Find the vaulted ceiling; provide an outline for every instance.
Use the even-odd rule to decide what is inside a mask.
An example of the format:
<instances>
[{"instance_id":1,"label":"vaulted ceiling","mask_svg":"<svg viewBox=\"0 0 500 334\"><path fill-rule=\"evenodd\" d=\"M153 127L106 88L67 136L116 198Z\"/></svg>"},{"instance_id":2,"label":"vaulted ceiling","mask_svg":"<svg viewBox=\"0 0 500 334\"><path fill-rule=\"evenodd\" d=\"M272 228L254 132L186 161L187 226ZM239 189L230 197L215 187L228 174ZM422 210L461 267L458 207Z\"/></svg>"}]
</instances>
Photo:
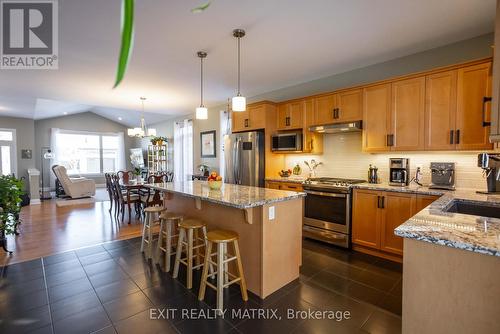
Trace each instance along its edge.
<instances>
[{"instance_id":1,"label":"vaulted ceiling","mask_svg":"<svg viewBox=\"0 0 500 334\"><path fill-rule=\"evenodd\" d=\"M39 119L90 110L125 124L137 123L140 112L139 96L147 96L146 118L149 123L192 112L199 102L199 59L195 56L198 49L209 52L205 64L205 106L221 105L236 92L236 42L231 33L234 28L243 28L248 32L242 41L242 93L247 97L406 55L487 33L493 30L495 0L348 0L215 0L204 13L194 14L189 10L201 4L206 0L136 0L135 46L127 75L119 87L112 90L119 48L121 0L65 0L59 2L59 60L59 70L0 70L0 114Z\"/></svg>"}]
</instances>

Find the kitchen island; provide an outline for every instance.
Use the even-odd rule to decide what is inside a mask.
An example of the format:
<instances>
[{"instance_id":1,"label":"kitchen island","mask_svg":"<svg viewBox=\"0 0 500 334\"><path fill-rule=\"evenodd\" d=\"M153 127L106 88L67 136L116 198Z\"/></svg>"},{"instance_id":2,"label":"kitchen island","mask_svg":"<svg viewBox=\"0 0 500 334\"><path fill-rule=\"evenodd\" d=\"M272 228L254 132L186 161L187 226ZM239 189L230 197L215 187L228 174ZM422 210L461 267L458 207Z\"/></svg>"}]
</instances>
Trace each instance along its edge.
<instances>
[{"instance_id":1,"label":"kitchen island","mask_svg":"<svg viewBox=\"0 0 500 334\"><path fill-rule=\"evenodd\" d=\"M403 333L500 333L500 322L498 316L500 312L500 233L500 219L454 212L461 205L476 207L484 207L476 214L500 216L500 196L479 194L472 190L458 190L454 191L443 191L442 196L437 200L395 229L395 234L404 238L403 279L403 300L402 321Z\"/></svg>"},{"instance_id":2,"label":"kitchen island","mask_svg":"<svg viewBox=\"0 0 500 334\"><path fill-rule=\"evenodd\" d=\"M302 244L302 232L303 200L305 193L228 184L224 184L220 190L211 190L205 181L187 181L164 183L148 184L147 187L163 192L165 205L169 211L181 213L185 216L199 219L207 223L208 230L217 229L225 229L232 230L238 233L240 237L239 243L244 273L247 283L248 290L259 296L264 298L299 277L299 268L301 264Z\"/></svg>"}]
</instances>

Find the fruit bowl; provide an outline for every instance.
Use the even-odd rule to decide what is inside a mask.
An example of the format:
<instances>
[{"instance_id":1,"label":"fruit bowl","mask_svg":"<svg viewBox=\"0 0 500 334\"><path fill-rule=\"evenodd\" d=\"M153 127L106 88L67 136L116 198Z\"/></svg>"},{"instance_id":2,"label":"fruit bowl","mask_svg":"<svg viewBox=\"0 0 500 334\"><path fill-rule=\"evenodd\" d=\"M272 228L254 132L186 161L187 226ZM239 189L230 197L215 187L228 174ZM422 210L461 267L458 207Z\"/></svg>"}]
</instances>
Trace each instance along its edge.
<instances>
[{"instance_id":1,"label":"fruit bowl","mask_svg":"<svg viewBox=\"0 0 500 334\"><path fill-rule=\"evenodd\" d=\"M221 187L223 183L221 180L217 181L218 180L209 180L208 183L210 189L215 190L219 190Z\"/></svg>"}]
</instances>

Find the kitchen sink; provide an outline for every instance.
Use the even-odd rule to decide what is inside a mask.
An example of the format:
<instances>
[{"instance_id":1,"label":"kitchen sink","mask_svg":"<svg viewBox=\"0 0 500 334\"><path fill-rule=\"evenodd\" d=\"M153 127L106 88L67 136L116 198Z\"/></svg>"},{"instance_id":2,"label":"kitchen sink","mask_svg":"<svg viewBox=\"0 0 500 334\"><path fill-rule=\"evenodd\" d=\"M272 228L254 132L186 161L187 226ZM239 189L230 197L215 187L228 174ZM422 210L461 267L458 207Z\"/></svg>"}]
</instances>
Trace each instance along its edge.
<instances>
[{"instance_id":1,"label":"kitchen sink","mask_svg":"<svg viewBox=\"0 0 500 334\"><path fill-rule=\"evenodd\" d=\"M449 212L464 214L480 216L484 217L499 218L500 220L500 207L491 205L484 203L471 202L461 201L453 201L446 211Z\"/></svg>"}]
</instances>

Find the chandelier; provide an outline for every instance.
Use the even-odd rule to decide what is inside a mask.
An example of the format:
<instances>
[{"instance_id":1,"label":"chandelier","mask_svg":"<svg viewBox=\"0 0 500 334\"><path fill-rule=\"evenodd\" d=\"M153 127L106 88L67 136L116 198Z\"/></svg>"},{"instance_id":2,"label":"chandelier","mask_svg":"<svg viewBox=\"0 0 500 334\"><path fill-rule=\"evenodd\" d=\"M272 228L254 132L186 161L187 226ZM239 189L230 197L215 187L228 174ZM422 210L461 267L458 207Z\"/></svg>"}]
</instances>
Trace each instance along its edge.
<instances>
[{"instance_id":1,"label":"chandelier","mask_svg":"<svg viewBox=\"0 0 500 334\"><path fill-rule=\"evenodd\" d=\"M156 129L151 128L147 128L144 117L144 105L146 98L144 97L140 97L142 105L142 113L140 123L140 127L133 128L129 128L127 131L128 136L133 137L143 138L146 137L156 136Z\"/></svg>"}]
</instances>

